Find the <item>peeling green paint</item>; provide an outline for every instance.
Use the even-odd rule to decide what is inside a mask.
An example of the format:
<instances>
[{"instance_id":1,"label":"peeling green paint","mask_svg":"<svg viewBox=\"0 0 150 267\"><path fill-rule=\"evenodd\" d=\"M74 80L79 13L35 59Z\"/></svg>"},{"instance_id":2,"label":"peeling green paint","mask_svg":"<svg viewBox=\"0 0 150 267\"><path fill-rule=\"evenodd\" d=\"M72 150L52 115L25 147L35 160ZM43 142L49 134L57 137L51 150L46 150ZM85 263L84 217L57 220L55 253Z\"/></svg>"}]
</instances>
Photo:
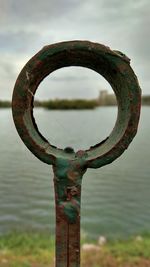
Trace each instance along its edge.
<instances>
[{"instance_id":1,"label":"peeling green paint","mask_svg":"<svg viewBox=\"0 0 150 267\"><path fill-rule=\"evenodd\" d=\"M60 211L62 216L63 216L67 219L69 223L75 223L77 218L78 215L79 217L80 211L81 187L83 174L85 173L86 169L86 162L83 154L82 158L81 156L76 156L76 158L75 159L71 161L63 158L57 158L54 167L53 165L54 177L55 191L56 197L56 201L57 207Z\"/></svg>"}]
</instances>

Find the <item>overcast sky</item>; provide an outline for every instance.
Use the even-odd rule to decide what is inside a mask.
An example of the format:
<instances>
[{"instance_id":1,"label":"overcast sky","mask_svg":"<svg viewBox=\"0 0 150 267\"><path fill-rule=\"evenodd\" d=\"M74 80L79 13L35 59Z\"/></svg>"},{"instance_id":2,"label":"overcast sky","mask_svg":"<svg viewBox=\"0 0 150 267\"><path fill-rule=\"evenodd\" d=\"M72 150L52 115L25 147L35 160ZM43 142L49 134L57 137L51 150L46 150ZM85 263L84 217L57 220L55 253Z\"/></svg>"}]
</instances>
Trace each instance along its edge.
<instances>
[{"instance_id":1,"label":"overcast sky","mask_svg":"<svg viewBox=\"0 0 150 267\"><path fill-rule=\"evenodd\" d=\"M66 40L73 40L77 39L95 41L106 45L115 50L119 50L126 54L131 60L131 65L139 79L140 85L144 94L150 94L149 84L150 80L149 69L150 71L150 54L149 50L150 46L150 0L128 0L124 1L118 0L28 0L0 0L0 95L0 99L11 99L11 97L15 81L24 64L37 52L45 45ZM40 85L36 95L38 99L43 99L59 97L84 97L88 98L98 96L99 90L104 89L112 90L105 80L95 72L82 68L73 68L65 68L55 72L45 79L43 83Z\"/></svg>"}]
</instances>

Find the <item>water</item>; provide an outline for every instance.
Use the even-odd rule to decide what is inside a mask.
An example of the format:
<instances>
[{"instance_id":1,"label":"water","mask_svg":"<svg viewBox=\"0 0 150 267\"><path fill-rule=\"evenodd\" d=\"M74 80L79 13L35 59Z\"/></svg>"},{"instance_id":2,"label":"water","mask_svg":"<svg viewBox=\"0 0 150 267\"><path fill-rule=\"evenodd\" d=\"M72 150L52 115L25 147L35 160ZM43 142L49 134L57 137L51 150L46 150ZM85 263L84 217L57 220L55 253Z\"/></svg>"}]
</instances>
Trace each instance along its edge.
<instances>
[{"instance_id":1,"label":"water","mask_svg":"<svg viewBox=\"0 0 150 267\"><path fill-rule=\"evenodd\" d=\"M126 152L118 159L113 163L100 169L89 169L83 178L81 228L89 237L96 238L100 235L117 238L121 237L125 238L133 234L138 234L144 231L150 231L150 144L150 128L149 119L150 107L143 107L138 134ZM0 161L0 234L1 234L17 229L25 230L32 229L38 230L45 229L54 234L55 223L54 202L53 175L51 167L41 162L32 155L21 141L17 133L13 123L10 109L0 109L0 120L1 124L0 137L1 144L0 147L1 156ZM80 148L87 148L105 138L110 132L115 122L116 114L116 107L109 107L107 108L99 108L95 110L83 111L47 111L43 109L35 109L35 116L41 132L53 143L61 147L72 145L76 150Z\"/></svg>"}]
</instances>

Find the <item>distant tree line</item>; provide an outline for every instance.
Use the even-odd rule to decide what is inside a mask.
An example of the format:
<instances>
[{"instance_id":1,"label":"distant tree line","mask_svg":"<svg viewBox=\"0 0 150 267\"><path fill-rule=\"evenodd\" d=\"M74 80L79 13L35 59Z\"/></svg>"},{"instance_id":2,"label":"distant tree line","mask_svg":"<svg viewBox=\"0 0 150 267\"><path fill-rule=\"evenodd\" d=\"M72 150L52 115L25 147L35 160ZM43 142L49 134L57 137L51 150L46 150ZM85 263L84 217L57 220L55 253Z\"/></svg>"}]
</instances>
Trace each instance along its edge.
<instances>
[{"instance_id":1,"label":"distant tree line","mask_svg":"<svg viewBox=\"0 0 150 267\"><path fill-rule=\"evenodd\" d=\"M10 101L6 101L0 100L0 108L10 108L11 106L11 102Z\"/></svg>"},{"instance_id":2,"label":"distant tree line","mask_svg":"<svg viewBox=\"0 0 150 267\"><path fill-rule=\"evenodd\" d=\"M35 100L34 103L34 107L43 107L43 108L56 110L58 109L62 110L77 109L81 110L82 109L93 109L100 106L113 106L117 104L116 98L115 95L113 95L109 94L104 97L106 98L90 99L92 100L82 99L57 99L45 101L41 101ZM11 103L10 101L6 101L0 100L0 108L9 108L11 107ZM150 97L149 95L146 95L142 96L142 105L150 105Z\"/></svg>"},{"instance_id":3,"label":"distant tree line","mask_svg":"<svg viewBox=\"0 0 150 267\"><path fill-rule=\"evenodd\" d=\"M98 103L96 99L91 100L79 99L54 99L56 100L51 100L40 102L36 101L35 104L35 106L39 106L43 107L47 109L54 109L52 110L58 109L62 110L73 109L93 109L98 106Z\"/></svg>"},{"instance_id":4,"label":"distant tree line","mask_svg":"<svg viewBox=\"0 0 150 267\"><path fill-rule=\"evenodd\" d=\"M148 95L144 95L146 96L142 96L142 105L150 105L150 96Z\"/></svg>"}]
</instances>

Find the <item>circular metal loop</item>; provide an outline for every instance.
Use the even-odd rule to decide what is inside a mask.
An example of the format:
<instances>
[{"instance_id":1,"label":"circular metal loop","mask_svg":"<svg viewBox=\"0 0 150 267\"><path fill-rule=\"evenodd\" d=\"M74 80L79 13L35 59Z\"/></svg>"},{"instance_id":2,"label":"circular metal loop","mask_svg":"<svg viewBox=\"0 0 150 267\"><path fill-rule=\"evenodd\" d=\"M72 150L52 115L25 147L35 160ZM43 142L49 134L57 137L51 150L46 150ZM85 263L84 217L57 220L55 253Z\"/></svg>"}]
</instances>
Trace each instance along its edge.
<instances>
[{"instance_id":1,"label":"circular metal loop","mask_svg":"<svg viewBox=\"0 0 150 267\"><path fill-rule=\"evenodd\" d=\"M110 163L122 154L134 137L136 133L140 114L141 92L136 76L130 66L130 60L123 54L118 51L114 51L103 45L86 41L69 41L46 46L30 59L19 75L14 88L12 103L13 118L18 132L21 138L30 151L37 157L44 162L48 164L55 164L55 160L58 158L64 158L70 160L74 160L78 157L84 157L86 162L87 167L93 168L97 168ZM115 126L107 139L92 147L82 153L76 153L72 151L72 153L68 153L68 151L56 147L51 144L43 137L39 131L33 116L33 103L36 90L41 81L48 75L59 68L67 67L69 66L82 66L93 70L102 75L110 84L116 96L118 105L118 114Z\"/></svg>"}]
</instances>

